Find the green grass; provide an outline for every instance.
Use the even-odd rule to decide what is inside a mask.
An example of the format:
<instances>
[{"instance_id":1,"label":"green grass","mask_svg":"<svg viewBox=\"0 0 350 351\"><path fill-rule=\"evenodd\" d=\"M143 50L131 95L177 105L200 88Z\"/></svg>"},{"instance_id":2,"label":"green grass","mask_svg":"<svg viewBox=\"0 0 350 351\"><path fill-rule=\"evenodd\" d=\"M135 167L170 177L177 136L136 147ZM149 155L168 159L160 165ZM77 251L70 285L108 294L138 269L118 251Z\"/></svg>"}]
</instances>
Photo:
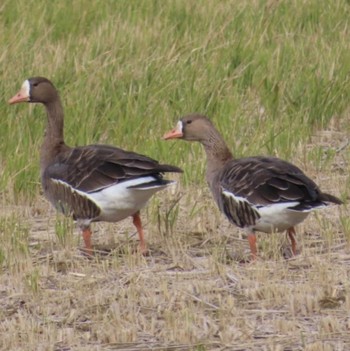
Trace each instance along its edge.
<instances>
[{"instance_id":1,"label":"green grass","mask_svg":"<svg viewBox=\"0 0 350 351\"><path fill-rule=\"evenodd\" d=\"M2 217L0 220L0 237L2 244L0 250L0 271L3 268L7 269L11 272L15 272L19 271L24 268L21 266L21 259L27 257L29 253L28 243L29 243L28 236L29 238L29 230L28 226L23 223L19 218L20 216L11 216L7 217Z\"/></svg>"},{"instance_id":2,"label":"green grass","mask_svg":"<svg viewBox=\"0 0 350 351\"><path fill-rule=\"evenodd\" d=\"M255 264L242 265L238 261L247 254L247 243L218 211L205 184L205 157L200 145L181 142L164 142L161 138L184 113L200 112L211 117L237 157L261 154L271 154L287 159L302 167L324 190L348 200L350 185L349 146L342 147L349 138L350 64L350 1L296 0L291 1L257 0L121 0L87 1L3 0L0 4L0 88L2 95L0 110L0 350L140 350L152 348L158 350L297 350L316 351L345 350L350 343L347 317L350 306L349 265L350 224L348 206L333 207L309 218L298 229L298 241L301 254L286 262L281 256L291 245L282 235L258 235L258 249L262 259ZM149 258L135 254L135 230L129 219L115 224L93 224L94 246L112 248L112 254L86 259L78 249L83 244L71 220L58 216L42 196L39 165L39 151L46 123L44 107L24 104L9 106L6 101L15 94L25 78L38 75L49 77L59 89L65 109L65 139L70 146L104 142L145 154L161 161L182 167L185 174L170 176L178 180L177 188L156 195L142 213L146 237L151 250Z\"/></svg>"},{"instance_id":3,"label":"green grass","mask_svg":"<svg viewBox=\"0 0 350 351\"><path fill-rule=\"evenodd\" d=\"M297 1L289 2L257 1L222 2L210 1L104 1L97 4L82 0L55 3L29 0L14 2L3 1L0 14L2 35L0 39L1 89L3 93L0 128L2 178L0 184L2 191L10 191L15 198L33 199L39 190L37 149L41 141L45 122L43 108L23 106L9 107L5 101L15 93L24 79L34 75L43 75L52 79L61 92L66 114L66 141L72 145L102 142L113 144L144 153L163 161L185 166L184 183L196 182L203 177L203 165L187 163L190 148L195 159L202 159L200 148L179 143L175 146L159 140L163 133L173 125L179 116L196 111L212 117L237 155L274 154L290 159L299 141L306 141L315 130L326 127L331 119L342 118L350 97L349 69L350 65L348 20L350 13L350 6L345 1Z\"/></svg>"}]
</instances>

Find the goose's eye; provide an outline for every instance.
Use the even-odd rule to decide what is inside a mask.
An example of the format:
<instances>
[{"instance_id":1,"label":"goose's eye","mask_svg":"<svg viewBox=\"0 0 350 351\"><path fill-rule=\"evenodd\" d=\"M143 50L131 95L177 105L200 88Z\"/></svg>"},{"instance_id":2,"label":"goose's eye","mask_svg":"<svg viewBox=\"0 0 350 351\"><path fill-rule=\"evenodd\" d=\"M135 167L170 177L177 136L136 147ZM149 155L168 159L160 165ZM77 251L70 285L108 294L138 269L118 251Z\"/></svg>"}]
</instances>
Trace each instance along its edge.
<instances>
[{"instance_id":1,"label":"goose's eye","mask_svg":"<svg viewBox=\"0 0 350 351\"><path fill-rule=\"evenodd\" d=\"M32 84L35 88L36 87L38 86L38 83L36 82Z\"/></svg>"},{"instance_id":2,"label":"goose's eye","mask_svg":"<svg viewBox=\"0 0 350 351\"><path fill-rule=\"evenodd\" d=\"M186 122L187 124L191 124L192 122L192 120L187 120Z\"/></svg>"}]
</instances>

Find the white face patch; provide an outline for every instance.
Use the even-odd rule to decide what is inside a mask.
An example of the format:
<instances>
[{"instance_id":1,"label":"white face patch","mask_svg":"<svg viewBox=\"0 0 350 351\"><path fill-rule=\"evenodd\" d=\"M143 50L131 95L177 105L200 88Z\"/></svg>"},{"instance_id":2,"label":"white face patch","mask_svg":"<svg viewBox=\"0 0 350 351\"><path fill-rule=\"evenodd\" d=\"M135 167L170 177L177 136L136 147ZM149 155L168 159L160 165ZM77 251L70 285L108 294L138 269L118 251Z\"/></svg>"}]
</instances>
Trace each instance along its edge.
<instances>
[{"instance_id":1,"label":"white face patch","mask_svg":"<svg viewBox=\"0 0 350 351\"><path fill-rule=\"evenodd\" d=\"M178 121L177 126L176 124L176 129L177 131L182 133L183 135L183 123L182 121Z\"/></svg>"},{"instance_id":2,"label":"white face patch","mask_svg":"<svg viewBox=\"0 0 350 351\"><path fill-rule=\"evenodd\" d=\"M25 80L22 85L21 90L21 92L25 95L29 97L30 95L30 84L28 80Z\"/></svg>"}]
</instances>

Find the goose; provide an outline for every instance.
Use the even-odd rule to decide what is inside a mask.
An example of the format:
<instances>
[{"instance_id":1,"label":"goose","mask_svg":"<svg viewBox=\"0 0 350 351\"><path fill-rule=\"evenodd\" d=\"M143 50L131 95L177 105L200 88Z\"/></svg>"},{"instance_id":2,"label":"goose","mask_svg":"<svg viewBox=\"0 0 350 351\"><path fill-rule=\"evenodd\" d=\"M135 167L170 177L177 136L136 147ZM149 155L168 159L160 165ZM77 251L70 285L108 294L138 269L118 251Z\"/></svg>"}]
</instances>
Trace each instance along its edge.
<instances>
[{"instance_id":1,"label":"goose","mask_svg":"<svg viewBox=\"0 0 350 351\"><path fill-rule=\"evenodd\" d=\"M24 102L44 104L47 114L47 124L45 134L40 153L40 167L41 181L44 194L56 209L68 216L73 216L82 232L86 253L93 254L91 239L91 223L99 221L112 222L117 222L131 216L139 237L139 249L142 254L147 252L143 229L140 215L140 211L146 204L152 195L174 183L174 181L163 179L163 172L183 172L180 168L171 165L161 164L146 156L108 145L93 145L74 147L67 146L64 140L64 112L58 91L49 79L42 77L34 77L25 80L18 93L9 100L9 105Z\"/></svg>"},{"instance_id":2,"label":"goose","mask_svg":"<svg viewBox=\"0 0 350 351\"><path fill-rule=\"evenodd\" d=\"M180 139L199 142L203 145L207 158L206 179L214 199L219 209L231 223L245 230L249 242L252 260L257 258L256 238L255 231L268 233L286 231L290 239L293 256L297 254L295 234L295 226L303 221L311 211L326 207L331 203L341 205L342 201L335 196L322 192L317 185L296 166L279 158L260 156L235 159L218 131L210 120L205 116L198 114L191 114L180 119L175 128L164 135L164 140L175 139Z\"/></svg>"}]
</instances>

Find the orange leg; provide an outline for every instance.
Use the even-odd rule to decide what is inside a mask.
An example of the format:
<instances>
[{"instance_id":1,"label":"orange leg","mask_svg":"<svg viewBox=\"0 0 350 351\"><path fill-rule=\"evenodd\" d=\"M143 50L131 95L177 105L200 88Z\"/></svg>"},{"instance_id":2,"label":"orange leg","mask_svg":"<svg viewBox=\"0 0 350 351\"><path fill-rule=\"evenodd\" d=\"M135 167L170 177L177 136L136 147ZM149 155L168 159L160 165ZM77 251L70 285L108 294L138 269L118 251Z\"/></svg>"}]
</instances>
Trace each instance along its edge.
<instances>
[{"instance_id":1,"label":"orange leg","mask_svg":"<svg viewBox=\"0 0 350 351\"><path fill-rule=\"evenodd\" d=\"M82 231L84 243L85 243L85 250L87 254L92 255L93 249L92 251L91 237L92 233L91 232L90 227L84 227Z\"/></svg>"},{"instance_id":2,"label":"orange leg","mask_svg":"<svg viewBox=\"0 0 350 351\"><path fill-rule=\"evenodd\" d=\"M296 241L295 237L296 233L294 227L292 227L287 230L287 233L291 241L292 248L292 252L294 256L297 254L296 249Z\"/></svg>"},{"instance_id":3,"label":"orange leg","mask_svg":"<svg viewBox=\"0 0 350 351\"><path fill-rule=\"evenodd\" d=\"M144 234L143 230L140 216L140 212L136 212L132 217L133 217L133 223L137 230L139 237L140 242L139 245L140 251L142 254L146 254L147 253L147 249L146 244L144 238Z\"/></svg>"},{"instance_id":4,"label":"orange leg","mask_svg":"<svg viewBox=\"0 0 350 351\"><path fill-rule=\"evenodd\" d=\"M256 238L256 235L253 233L249 233L247 237L249 242L251 253L252 260L255 261L257 258Z\"/></svg>"}]
</instances>

